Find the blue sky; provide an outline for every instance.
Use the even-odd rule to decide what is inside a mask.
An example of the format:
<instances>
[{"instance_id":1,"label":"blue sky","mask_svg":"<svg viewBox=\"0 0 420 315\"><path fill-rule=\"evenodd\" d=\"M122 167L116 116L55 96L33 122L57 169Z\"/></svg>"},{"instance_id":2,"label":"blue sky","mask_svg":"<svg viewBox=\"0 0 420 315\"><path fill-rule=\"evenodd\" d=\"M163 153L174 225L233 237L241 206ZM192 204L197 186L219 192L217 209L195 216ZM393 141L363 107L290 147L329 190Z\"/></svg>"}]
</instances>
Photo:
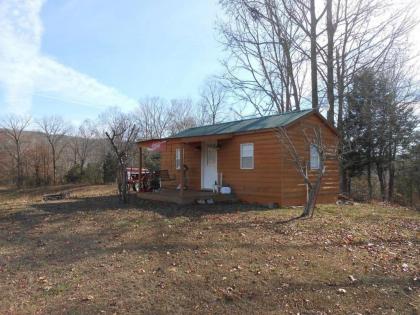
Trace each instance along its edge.
<instances>
[{"instance_id":1,"label":"blue sky","mask_svg":"<svg viewBox=\"0 0 420 315\"><path fill-rule=\"evenodd\" d=\"M77 124L86 118L95 118L109 106L118 106L127 111L134 109L139 99L149 96L159 96L167 99L187 97L197 99L199 88L207 76L221 73L222 67L218 61L223 58L223 50L217 39L214 22L221 13L216 0L13 0L0 0L0 116L6 113L30 113L35 118L56 113ZM410 37L415 54L420 50L420 43L417 39L420 28L420 24Z\"/></svg>"},{"instance_id":2,"label":"blue sky","mask_svg":"<svg viewBox=\"0 0 420 315\"><path fill-rule=\"evenodd\" d=\"M0 112L29 113L36 117L54 113L76 122L88 117L94 118L108 106L119 106L126 110L134 108L138 99L147 96L161 96L168 99L180 97L197 97L199 87L207 76L221 72L219 61L223 53L214 29L216 17L220 14L216 0L115 0L2 0L0 4L0 27L4 31L0 35Z\"/></svg>"}]
</instances>

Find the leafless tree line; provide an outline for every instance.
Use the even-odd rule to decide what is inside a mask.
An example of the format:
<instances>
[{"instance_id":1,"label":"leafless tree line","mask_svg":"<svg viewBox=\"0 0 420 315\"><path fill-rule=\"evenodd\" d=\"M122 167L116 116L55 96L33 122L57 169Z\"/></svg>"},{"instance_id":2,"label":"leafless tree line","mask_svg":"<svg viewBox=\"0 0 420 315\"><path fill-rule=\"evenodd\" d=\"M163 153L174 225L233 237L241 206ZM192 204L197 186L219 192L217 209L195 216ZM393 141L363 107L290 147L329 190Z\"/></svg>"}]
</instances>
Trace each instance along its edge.
<instances>
[{"instance_id":1,"label":"leafless tree line","mask_svg":"<svg viewBox=\"0 0 420 315\"><path fill-rule=\"evenodd\" d=\"M225 68L225 84L240 101L251 104L257 114L262 115L298 110L304 105L316 108L326 107L328 120L340 129L342 125L346 96L355 74L366 67L380 67L394 59L396 53L406 48L406 36L417 23L413 16L415 2L412 1L405 6L398 5L391 1L374 0L219 0L220 4L225 11L225 17L218 23L223 43L230 54L223 63Z\"/></svg>"},{"instance_id":2,"label":"leafless tree line","mask_svg":"<svg viewBox=\"0 0 420 315\"><path fill-rule=\"evenodd\" d=\"M167 136L173 135L187 128L198 126L215 124L223 121L229 117L230 111L227 105L227 91L220 81L214 78L209 78L204 83L200 90L200 100L196 102L189 98L166 100L159 97L148 97L144 98L139 101L139 106L134 114L139 126L140 138L146 139L161 138Z\"/></svg>"},{"instance_id":3,"label":"leafless tree line","mask_svg":"<svg viewBox=\"0 0 420 315\"><path fill-rule=\"evenodd\" d=\"M93 154L93 150L98 144L94 135L94 127L92 122L88 121L83 122L78 128L74 128L61 117L57 116L50 116L35 120L27 116L9 115L1 119L0 130L1 145L0 152L0 157L6 168L2 180L8 182L14 182L19 188L24 184L31 185L56 184L63 181L63 176L69 168L80 165L83 171L87 161L93 161L99 159L98 154Z\"/></svg>"},{"instance_id":4,"label":"leafless tree line","mask_svg":"<svg viewBox=\"0 0 420 315\"><path fill-rule=\"evenodd\" d=\"M62 183L65 179L65 175L72 169L82 177L89 163L100 163L107 152L113 153L120 170L118 180L121 184L123 180L122 171L127 165L135 166L138 158L134 142L139 139L149 139L162 138L173 135L187 128L209 124L214 124L222 121L228 116L226 90L216 78L209 78L203 84L200 90L200 98L198 102L194 102L190 99L173 99L169 101L159 97L147 97L140 100L137 109L129 113L124 113L117 108L112 108L103 113L95 120L86 119L77 126L73 126L59 116L46 116L39 119L32 119L28 116L10 115L0 120L0 158L5 169L3 179L20 187L24 184L37 185Z\"/></svg>"}]
</instances>

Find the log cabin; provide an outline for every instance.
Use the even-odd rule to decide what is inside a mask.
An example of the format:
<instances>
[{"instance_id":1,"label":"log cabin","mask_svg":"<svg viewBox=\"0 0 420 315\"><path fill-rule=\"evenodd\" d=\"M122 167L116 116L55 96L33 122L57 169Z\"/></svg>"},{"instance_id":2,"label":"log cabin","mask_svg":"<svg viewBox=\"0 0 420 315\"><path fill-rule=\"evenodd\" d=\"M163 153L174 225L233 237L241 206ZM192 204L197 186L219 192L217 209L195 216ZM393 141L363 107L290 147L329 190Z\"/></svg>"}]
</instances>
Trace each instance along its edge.
<instances>
[{"instance_id":1,"label":"log cabin","mask_svg":"<svg viewBox=\"0 0 420 315\"><path fill-rule=\"evenodd\" d=\"M304 205L307 199L307 188L302 176L298 172L287 150L278 139L277 128L284 127L306 167L309 177L314 179L319 171L319 158L317 150L311 150L311 145L304 136L303 129L307 126L316 126L321 132L324 141L327 145L336 146L338 142L338 133L317 110L302 110L282 114L222 123L188 129L168 138L138 141L141 156L144 149L160 151L160 166L162 174L161 188L159 192L151 193L140 193L140 198L156 200L171 201L181 204L191 203L201 198L223 198L219 192L222 187L228 187L226 191L232 193L226 195L244 202L268 205L291 206ZM322 180L318 203L335 203L339 190L339 177L338 160L334 158L325 161L325 174ZM143 168L143 159L140 159L140 168Z\"/></svg>"}]
</instances>

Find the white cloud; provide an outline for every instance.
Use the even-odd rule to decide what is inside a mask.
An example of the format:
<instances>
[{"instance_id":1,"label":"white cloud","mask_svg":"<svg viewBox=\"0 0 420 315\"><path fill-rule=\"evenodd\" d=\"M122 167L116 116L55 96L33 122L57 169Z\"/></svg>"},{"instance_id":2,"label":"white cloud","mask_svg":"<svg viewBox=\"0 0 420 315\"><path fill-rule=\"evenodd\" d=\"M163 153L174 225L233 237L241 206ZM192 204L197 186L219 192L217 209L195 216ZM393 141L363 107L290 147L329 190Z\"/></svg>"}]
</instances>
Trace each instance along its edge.
<instances>
[{"instance_id":1,"label":"white cloud","mask_svg":"<svg viewBox=\"0 0 420 315\"><path fill-rule=\"evenodd\" d=\"M92 107L101 108L109 106L119 106L125 109L131 109L135 107L137 102L113 88L103 84L91 77L66 66L51 58L41 54L40 49L43 29L40 13L45 0L8 0L0 2L0 85L5 92L7 110L20 113L30 111L32 104L32 96L37 95L62 101L66 103L79 104Z\"/></svg>"}]
</instances>

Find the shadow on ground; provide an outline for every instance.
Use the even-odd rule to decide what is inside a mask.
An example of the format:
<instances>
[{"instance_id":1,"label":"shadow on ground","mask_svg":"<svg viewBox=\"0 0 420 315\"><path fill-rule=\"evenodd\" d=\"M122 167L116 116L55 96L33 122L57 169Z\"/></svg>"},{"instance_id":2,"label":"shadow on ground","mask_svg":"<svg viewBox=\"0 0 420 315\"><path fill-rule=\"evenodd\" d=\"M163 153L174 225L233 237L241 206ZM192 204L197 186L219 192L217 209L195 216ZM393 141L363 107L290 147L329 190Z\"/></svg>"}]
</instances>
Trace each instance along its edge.
<instances>
[{"instance_id":1,"label":"shadow on ground","mask_svg":"<svg viewBox=\"0 0 420 315\"><path fill-rule=\"evenodd\" d=\"M85 212L94 212L115 210L128 209L143 211L151 211L168 218L182 217L195 218L210 214L223 214L253 211L265 211L270 209L266 207L251 204L235 203L223 203L212 205L184 205L182 206L171 203L148 201L139 199L134 195L130 195L130 203L124 204L115 196L108 196L88 197L57 202L35 203L30 206L34 208L50 214L69 214L82 211Z\"/></svg>"}]
</instances>

